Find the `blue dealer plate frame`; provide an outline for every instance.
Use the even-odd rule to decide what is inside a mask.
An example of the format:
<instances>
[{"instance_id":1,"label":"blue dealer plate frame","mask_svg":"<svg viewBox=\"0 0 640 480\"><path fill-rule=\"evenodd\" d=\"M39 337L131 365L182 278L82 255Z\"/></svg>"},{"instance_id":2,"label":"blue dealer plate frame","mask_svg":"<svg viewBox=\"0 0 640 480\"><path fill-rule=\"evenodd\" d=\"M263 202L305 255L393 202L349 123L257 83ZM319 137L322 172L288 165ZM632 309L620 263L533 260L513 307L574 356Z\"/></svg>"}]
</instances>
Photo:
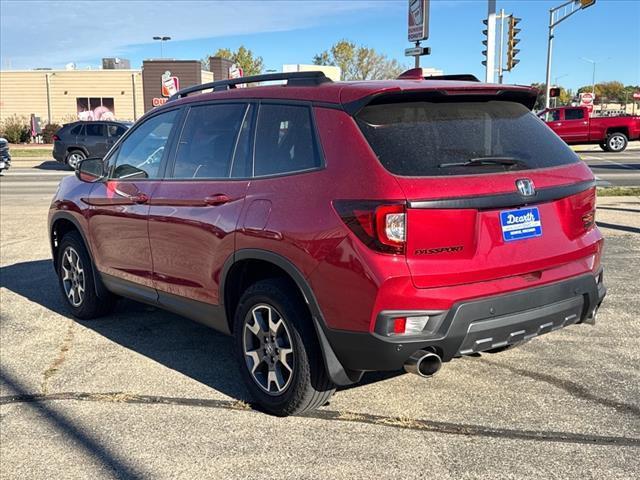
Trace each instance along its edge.
<instances>
[{"instance_id":1,"label":"blue dealer plate frame","mask_svg":"<svg viewBox=\"0 0 640 480\"><path fill-rule=\"evenodd\" d=\"M540 214L537 207L531 207L505 211L500 211L500 221L503 238L505 242L520 240L542 236L542 228Z\"/></svg>"}]
</instances>

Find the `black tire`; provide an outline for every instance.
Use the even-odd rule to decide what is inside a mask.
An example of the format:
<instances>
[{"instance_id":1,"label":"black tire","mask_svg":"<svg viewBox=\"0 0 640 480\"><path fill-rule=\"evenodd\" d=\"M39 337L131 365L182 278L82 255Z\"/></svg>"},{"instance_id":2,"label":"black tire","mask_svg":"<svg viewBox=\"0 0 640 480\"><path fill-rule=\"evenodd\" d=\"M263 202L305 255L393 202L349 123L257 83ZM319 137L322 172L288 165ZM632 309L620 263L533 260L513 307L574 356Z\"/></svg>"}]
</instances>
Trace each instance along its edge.
<instances>
[{"instance_id":1,"label":"black tire","mask_svg":"<svg viewBox=\"0 0 640 480\"><path fill-rule=\"evenodd\" d=\"M235 349L242 376L249 391L259 407L272 415L283 416L296 414L315 409L325 404L335 391L335 386L327 375L321 351L308 309L298 296L292 293L296 286L283 279L268 279L257 282L249 287L242 296L234 316L234 325ZM275 391L269 393L256 377L265 371L270 372L273 367L263 359L259 362L256 375L251 372L252 357L245 354L245 335L252 337L248 322L252 322L254 327L259 323L253 319L253 312L268 307L273 309L275 320L281 318L285 327L280 326L280 331L287 334L291 344L284 346L292 348L291 373L286 372L280 362L280 371L288 373L285 386L279 391L280 386L276 383ZM266 344L258 342L255 351L268 352L261 348ZM271 345L282 347L277 341ZM281 358L275 352L273 358ZM271 386L271 382L267 381L267 389ZM277 367L273 365L274 375Z\"/></svg>"},{"instance_id":2,"label":"black tire","mask_svg":"<svg viewBox=\"0 0 640 480\"><path fill-rule=\"evenodd\" d=\"M57 269L58 282L64 300L74 317L85 320L97 318L111 312L116 302L116 297L110 294L105 298L99 298L96 293L94 278L94 267L80 234L76 232L68 232L62 239L58 248ZM73 261L77 258L83 273L75 275L75 285L68 275L72 269L69 268L69 257ZM76 286L82 286L81 294ZM69 293L73 288L73 294Z\"/></svg>"},{"instance_id":3,"label":"black tire","mask_svg":"<svg viewBox=\"0 0 640 480\"><path fill-rule=\"evenodd\" d=\"M87 158L86 154L81 150L77 149L73 149L68 152L65 158L65 163L70 169L75 169L78 162Z\"/></svg>"},{"instance_id":4,"label":"black tire","mask_svg":"<svg viewBox=\"0 0 640 480\"><path fill-rule=\"evenodd\" d=\"M615 132L608 135L605 142L606 150L610 152L617 153L621 152L625 150L628 144L628 140L626 135L620 132Z\"/></svg>"},{"instance_id":5,"label":"black tire","mask_svg":"<svg viewBox=\"0 0 640 480\"><path fill-rule=\"evenodd\" d=\"M607 144L603 142L604 143L600 143L599 146L603 151L609 151L607 147Z\"/></svg>"}]
</instances>

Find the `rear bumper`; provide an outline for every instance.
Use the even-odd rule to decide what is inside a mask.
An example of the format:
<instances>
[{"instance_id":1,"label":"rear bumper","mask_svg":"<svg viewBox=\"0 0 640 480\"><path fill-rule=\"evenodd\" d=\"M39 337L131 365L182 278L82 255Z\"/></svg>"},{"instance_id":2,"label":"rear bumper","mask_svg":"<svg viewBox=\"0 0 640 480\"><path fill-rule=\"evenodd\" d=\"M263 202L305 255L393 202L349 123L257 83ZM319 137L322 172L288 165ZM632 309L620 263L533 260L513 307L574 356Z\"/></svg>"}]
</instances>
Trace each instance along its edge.
<instances>
[{"instance_id":1,"label":"rear bumper","mask_svg":"<svg viewBox=\"0 0 640 480\"><path fill-rule=\"evenodd\" d=\"M408 358L418 349L433 349L446 361L456 357L515 344L576 323L592 323L596 319L594 313L606 294L600 271L597 275L587 274L540 287L517 291L512 293L456 303L453 307L437 316L437 321L432 325L428 325L428 332L410 336L389 336L377 333L384 330L376 327L376 332L364 333L326 329L325 334L338 359L346 369L359 371L400 369ZM377 320L381 323L390 312L384 312Z\"/></svg>"}]
</instances>

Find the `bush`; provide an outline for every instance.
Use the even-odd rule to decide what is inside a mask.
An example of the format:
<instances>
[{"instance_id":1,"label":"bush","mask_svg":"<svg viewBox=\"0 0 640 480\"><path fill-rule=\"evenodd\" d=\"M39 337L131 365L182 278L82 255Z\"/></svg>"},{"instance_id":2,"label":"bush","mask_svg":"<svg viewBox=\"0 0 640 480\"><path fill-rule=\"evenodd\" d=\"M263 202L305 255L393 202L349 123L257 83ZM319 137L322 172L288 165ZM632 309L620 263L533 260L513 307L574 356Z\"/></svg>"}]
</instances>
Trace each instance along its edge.
<instances>
[{"instance_id":1,"label":"bush","mask_svg":"<svg viewBox=\"0 0 640 480\"><path fill-rule=\"evenodd\" d=\"M61 127L61 125L55 123L51 123L45 125L42 129L42 133L41 133L44 143L53 143L53 136Z\"/></svg>"},{"instance_id":2,"label":"bush","mask_svg":"<svg viewBox=\"0 0 640 480\"><path fill-rule=\"evenodd\" d=\"M14 114L3 121L2 130L2 136L7 139L11 143L25 143L29 141L30 137L29 120L23 116L19 116Z\"/></svg>"}]
</instances>

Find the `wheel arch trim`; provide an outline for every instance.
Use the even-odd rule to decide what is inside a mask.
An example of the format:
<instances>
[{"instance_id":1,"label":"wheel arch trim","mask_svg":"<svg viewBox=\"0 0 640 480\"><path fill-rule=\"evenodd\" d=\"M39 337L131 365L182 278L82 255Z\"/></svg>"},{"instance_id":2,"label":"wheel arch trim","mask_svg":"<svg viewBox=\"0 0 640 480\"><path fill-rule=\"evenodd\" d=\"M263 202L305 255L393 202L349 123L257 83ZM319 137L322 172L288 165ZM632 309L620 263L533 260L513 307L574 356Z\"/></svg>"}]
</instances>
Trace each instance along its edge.
<instances>
[{"instance_id":1,"label":"wheel arch trim","mask_svg":"<svg viewBox=\"0 0 640 480\"><path fill-rule=\"evenodd\" d=\"M97 296L100 298L106 298L108 291L103 282L101 276L98 271L94 259L91 248L83 229L75 216L69 212L59 211L52 215L49 224L49 239L54 268L57 270L57 259L55 254L54 239L53 233L56 222L60 220L66 220L73 224L75 228L79 233L82 239L92 264L92 273Z\"/></svg>"},{"instance_id":2,"label":"wheel arch trim","mask_svg":"<svg viewBox=\"0 0 640 480\"><path fill-rule=\"evenodd\" d=\"M228 275L234 265L245 260L261 260L272 264L282 269L291 278L298 288L310 310L312 320L322 352L324 364L331 379L335 384L342 386L353 384L361 379L362 373L345 369L332 348L325 333L327 327L319 305L311 287L302 273L289 259L273 252L259 249L240 249L227 258L223 267L220 286L220 300L222 304L225 299L225 288Z\"/></svg>"}]
</instances>

